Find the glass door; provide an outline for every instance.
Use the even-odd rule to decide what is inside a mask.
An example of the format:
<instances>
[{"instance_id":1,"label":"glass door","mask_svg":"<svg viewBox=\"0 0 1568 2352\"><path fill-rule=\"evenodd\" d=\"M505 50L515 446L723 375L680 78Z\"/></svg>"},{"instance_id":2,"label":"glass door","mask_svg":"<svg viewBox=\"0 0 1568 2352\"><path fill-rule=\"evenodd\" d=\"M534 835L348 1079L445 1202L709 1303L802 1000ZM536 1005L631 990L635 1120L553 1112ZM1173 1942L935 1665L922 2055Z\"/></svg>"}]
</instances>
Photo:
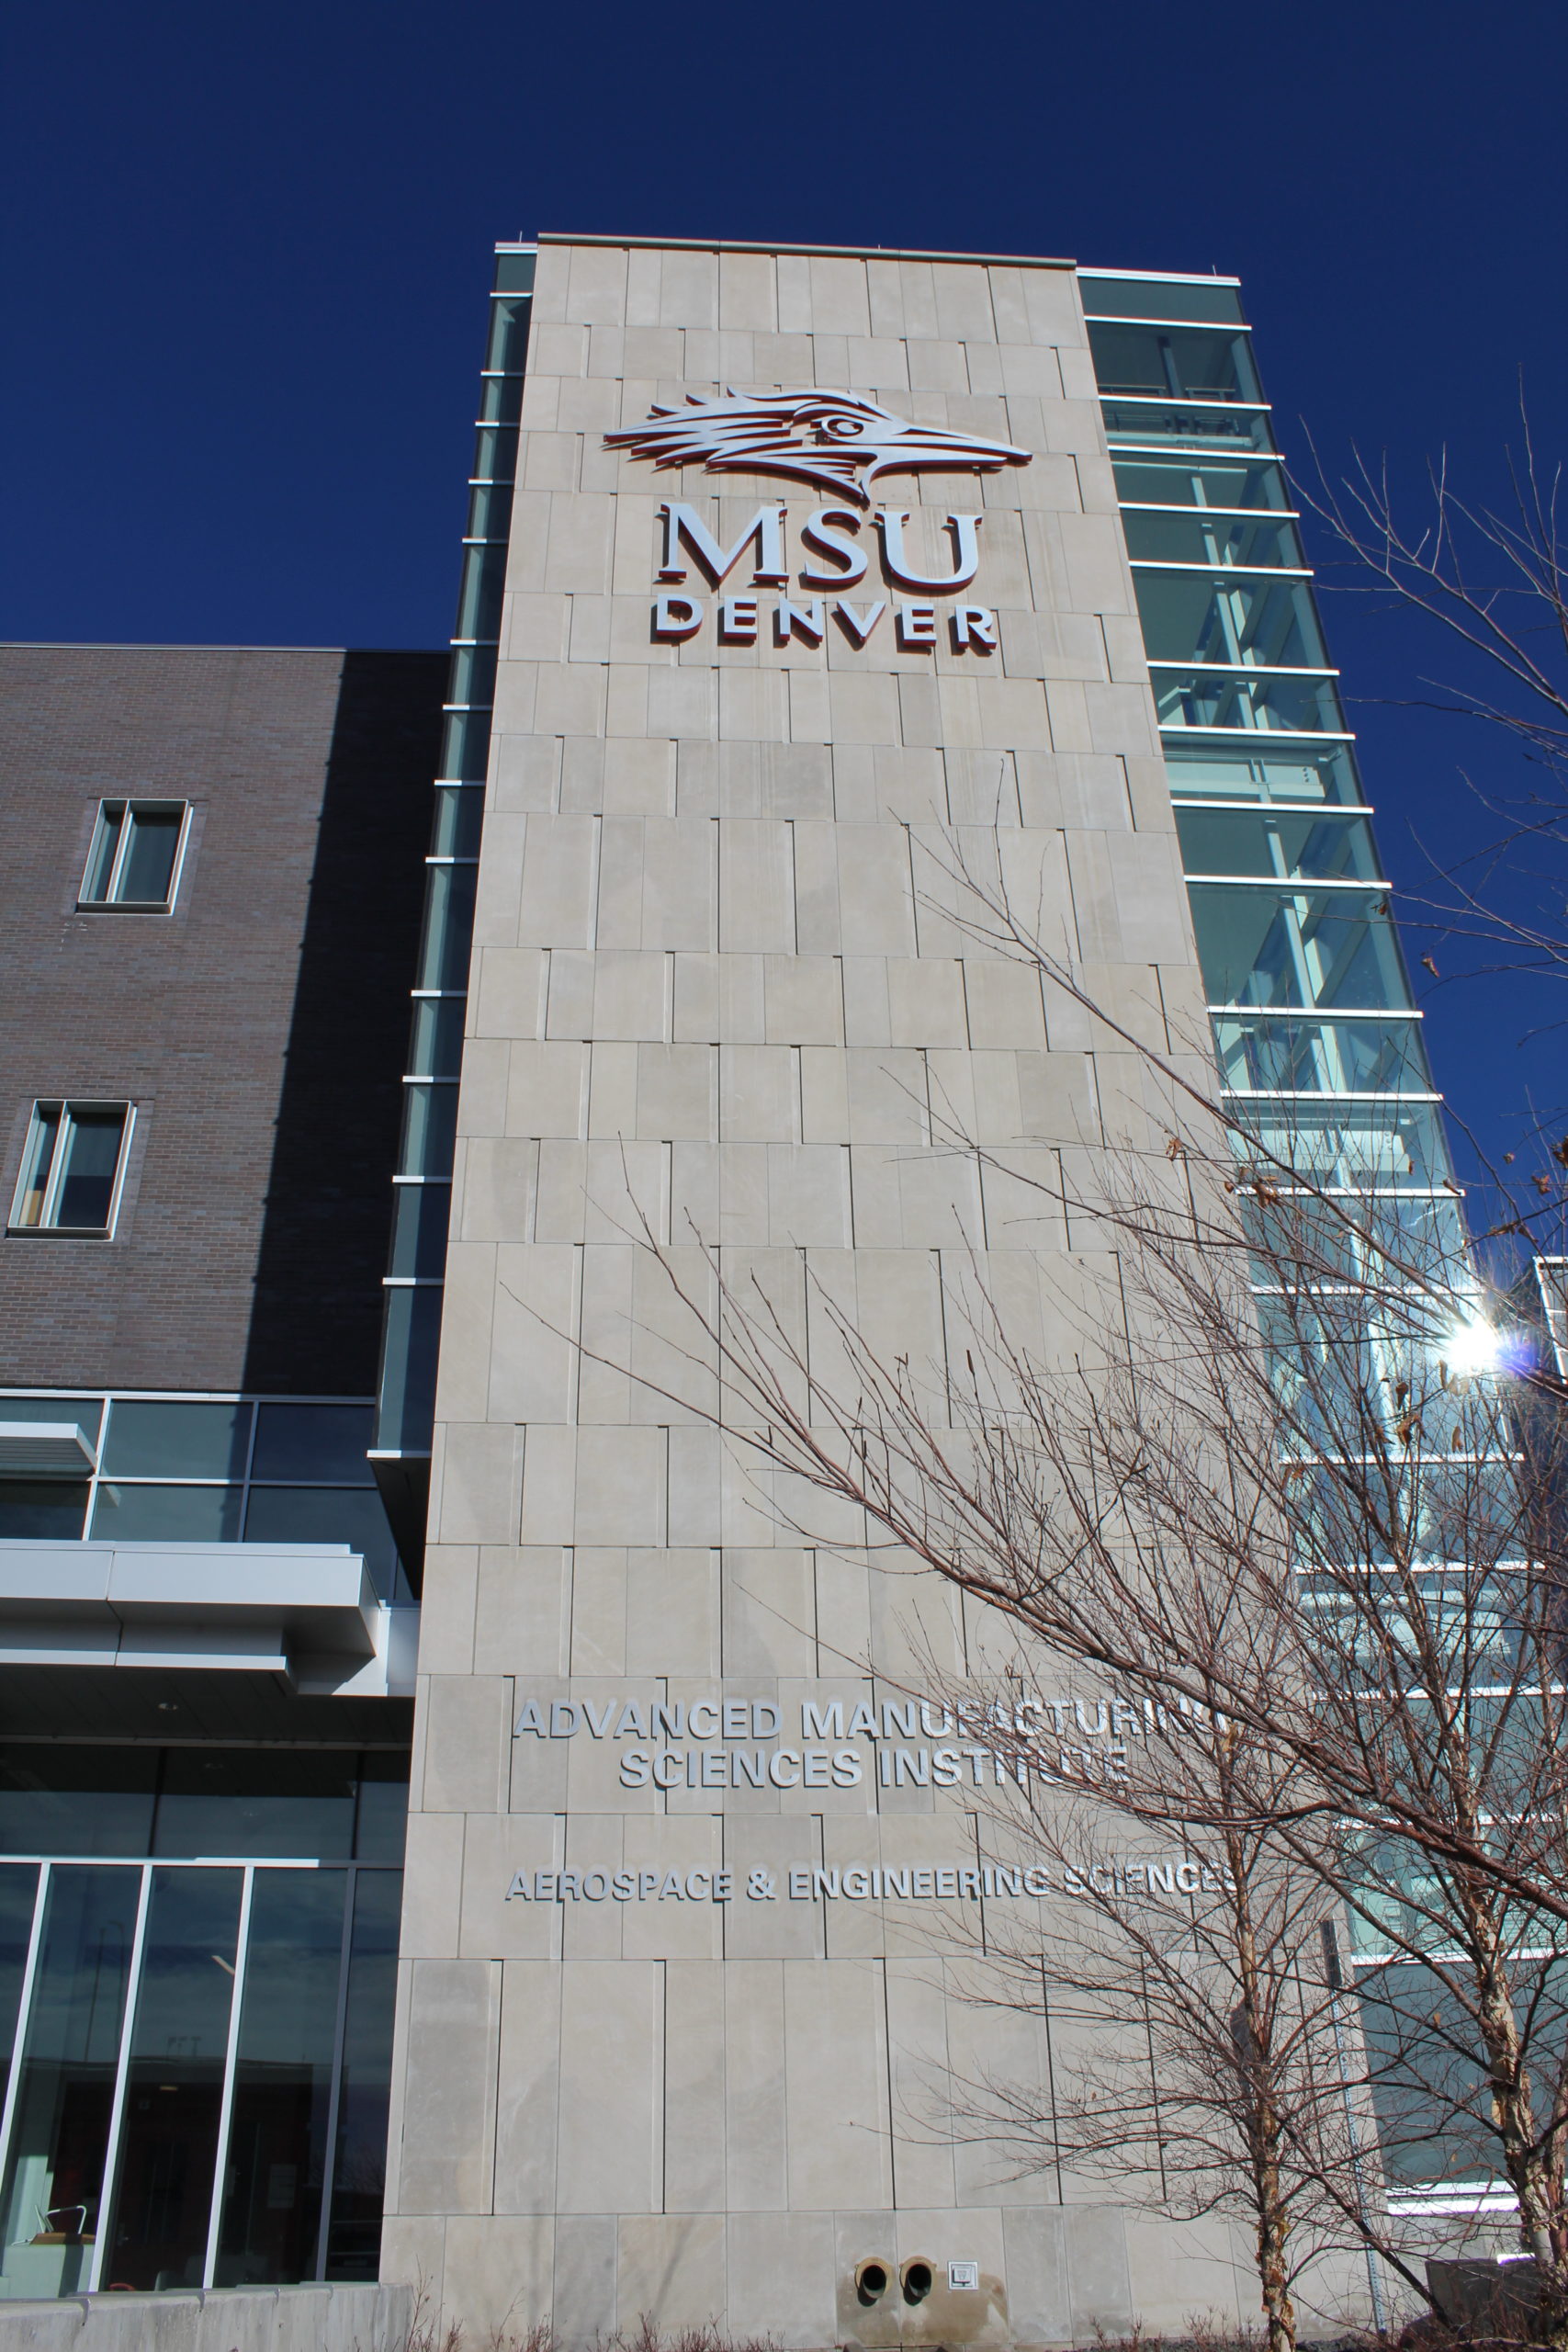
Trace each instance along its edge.
<instances>
[{"instance_id":1,"label":"glass door","mask_svg":"<svg viewBox=\"0 0 1568 2352\"><path fill-rule=\"evenodd\" d=\"M28 1956L33 1973L19 2063L7 2101L8 2144L0 2188L0 2297L53 2298L89 2285L96 2247L102 2185L110 2141L123 2019L141 1920L142 1871L111 1865L55 1865L45 1871L39 1920Z\"/></svg>"},{"instance_id":2,"label":"glass door","mask_svg":"<svg viewBox=\"0 0 1568 2352\"><path fill-rule=\"evenodd\" d=\"M0 2298L50 2299L99 2288L158 2290L376 2277L379 2241L400 1874L395 1868L287 1862L75 1862L0 1861Z\"/></svg>"},{"instance_id":3,"label":"glass door","mask_svg":"<svg viewBox=\"0 0 1568 2352\"><path fill-rule=\"evenodd\" d=\"M118 2149L110 2221L96 2285L143 2291L201 2286L204 2281L240 1941L242 1904L249 1873L237 1868L164 1867L153 1868L136 1996L118 2102Z\"/></svg>"}]
</instances>

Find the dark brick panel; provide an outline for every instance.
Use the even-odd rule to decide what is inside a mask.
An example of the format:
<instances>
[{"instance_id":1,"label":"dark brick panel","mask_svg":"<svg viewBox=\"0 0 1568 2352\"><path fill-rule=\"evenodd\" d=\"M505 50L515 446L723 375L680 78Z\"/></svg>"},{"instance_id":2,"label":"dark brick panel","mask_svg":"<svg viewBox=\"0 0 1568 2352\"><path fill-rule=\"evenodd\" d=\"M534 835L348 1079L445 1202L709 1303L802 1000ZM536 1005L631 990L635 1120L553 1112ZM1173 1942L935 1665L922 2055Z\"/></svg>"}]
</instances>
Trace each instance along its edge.
<instances>
[{"instance_id":1,"label":"dark brick panel","mask_svg":"<svg viewBox=\"0 0 1568 2352\"><path fill-rule=\"evenodd\" d=\"M134 1100L139 1113L126 1197L112 1240L0 1237L0 1382L367 1393L373 1387L403 1062L446 657L441 653L0 647L0 860L7 912L0 941L0 1202L8 1209L32 1099L66 1093ZM75 912L73 902L97 800L132 793L191 800L193 833L173 918Z\"/></svg>"}]
</instances>

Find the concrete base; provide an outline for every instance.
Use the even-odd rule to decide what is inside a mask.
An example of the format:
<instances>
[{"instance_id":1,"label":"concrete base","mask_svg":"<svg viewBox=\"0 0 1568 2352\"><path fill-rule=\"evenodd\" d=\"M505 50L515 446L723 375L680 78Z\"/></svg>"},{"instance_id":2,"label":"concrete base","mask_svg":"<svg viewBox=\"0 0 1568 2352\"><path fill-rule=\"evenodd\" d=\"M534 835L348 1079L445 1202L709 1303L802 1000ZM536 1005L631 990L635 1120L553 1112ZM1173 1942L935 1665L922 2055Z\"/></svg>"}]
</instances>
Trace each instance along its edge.
<instances>
[{"instance_id":1,"label":"concrete base","mask_svg":"<svg viewBox=\"0 0 1568 2352\"><path fill-rule=\"evenodd\" d=\"M1200 2325L1224 2339L1258 2325L1258 2289L1245 2228L1221 2219L1180 2222L1135 2206L1038 2203L1001 2207L857 2212L448 2217L387 2221L382 2268L417 2284L439 2339L450 2324L462 2330L465 2352L497 2346L547 2320L566 2352L635 2336L644 2317L667 2339L711 2326L734 2344L765 2340L788 2352L1046 2352L1132 2335L1190 2339ZM1325 2256L1297 2283L1297 2312L1306 2340L1330 2339L1369 2324L1366 2264L1360 2255ZM924 2299L910 2306L901 2291L906 2268L919 2262L931 2274ZM948 2263L974 2261L974 2288L949 2280ZM886 2285L865 2279L873 2264Z\"/></svg>"},{"instance_id":2,"label":"concrete base","mask_svg":"<svg viewBox=\"0 0 1568 2352\"><path fill-rule=\"evenodd\" d=\"M366 2284L135 2294L110 2291L49 2301L0 2301L0 2352L405 2352L415 2318L415 2292L406 2285Z\"/></svg>"}]
</instances>

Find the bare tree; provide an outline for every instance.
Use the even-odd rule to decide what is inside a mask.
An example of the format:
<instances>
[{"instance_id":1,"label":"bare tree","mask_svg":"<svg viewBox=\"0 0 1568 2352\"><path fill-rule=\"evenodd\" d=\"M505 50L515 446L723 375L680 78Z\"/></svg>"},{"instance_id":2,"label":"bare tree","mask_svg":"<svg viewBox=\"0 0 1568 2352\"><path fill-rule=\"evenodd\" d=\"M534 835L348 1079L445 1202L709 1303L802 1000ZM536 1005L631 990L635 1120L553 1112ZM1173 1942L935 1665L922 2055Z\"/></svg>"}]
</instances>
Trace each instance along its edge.
<instances>
[{"instance_id":1,"label":"bare tree","mask_svg":"<svg viewBox=\"0 0 1568 2352\"><path fill-rule=\"evenodd\" d=\"M1517 972L1539 981L1568 978L1564 891L1568 885L1568 556L1560 513L1562 469L1539 454L1521 392L1518 445L1503 451L1506 493L1497 501L1472 498L1457 487L1448 450L1430 465L1420 494L1396 493L1385 461L1377 469L1357 456L1348 473L1336 481L1314 449L1311 472L1296 476L1296 493L1327 530L1344 575L1327 584L1417 615L1430 626L1436 673L1421 681L1429 707L1479 722L1520 761L1520 787L1472 781L1481 837L1464 858L1433 864L1430 884L1413 899L1419 913L1471 962L1471 973ZM1534 1235L1561 1227L1568 1157L1556 1104L1538 1107L1538 1164L1512 1176L1513 1152L1488 1171L1501 1197L1492 1232ZM1421 959L1436 978L1461 977L1429 954Z\"/></svg>"},{"instance_id":2,"label":"bare tree","mask_svg":"<svg viewBox=\"0 0 1568 2352\"><path fill-rule=\"evenodd\" d=\"M1336 485L1319 461L1315 485L1296 485L1359 574L1436 624L1474 672L1474 684L1453 673L1429 684L1444 707L1487 721L1513 738L1544 777L1542 820L1561 824L1568 814L1568 553L1559 515L1562 469L1539 459L1522 398L1520 450L1504 452L1510 493L1505 509L1471 499L1454 488L1447 450L1430 468L1420 518L1409 521L1392 487L1386 462L1376 471L1358 457L1351 474Z\"/></svg>"},{"instance_id":3,"label":"bare tree","mask_svg":"<svg viewBox=\"0 0 1568 2352\"><path fill-rule=\"evenodd\" d=\"M1170 1132L1157 1157L1106 1148L1092 1183L1060 1182L1059 1206L1114 1250L1115 1272L1079 1311L1084 1340L1071 1370L1043 1366L1007 1327L974 1262L947 1302L947 1362L881 1361L830 1297L814 1303L832 1346L807 1348L777 1303L753 1285L738 1293L709 1252L701 1290L665 1255L721 1396L713 1418L773 1472L798 1525L826 1498L859 1512L874 1541L925 1566L1009 1626L1029 1655L1075 1661L1183 1732L1138 1786L1136 1817L1216 1856L1236 1895L1207 1915L1201 2015L1246 2019L1246 2065L1229 2060L1224 2100L1186 2109L1187 2181L1216 2177L1222 2109L1231 2153L1225 2194L1250 2198L1269 2331L1287 2330L1292 2208L1321 2213L1333 2166L1306 2167L1319 2126L1296 2128L1277 2065L1302 2046L1278 1996L1328 1897L1353 1919L1390 2162L1417 2164L1417 2142L1450 2147L1511 2190L1537 2284L1541 2341L1568 2346L1567 2079L1558 1956L1568 1923L1568 1734L1562 1672L1565 1589L1554 1501L1519 1436L1456 1204L1428 1204L1414 1218L1367 1183L1347 1185L1323 1134L1247 1127L1178 1064L1139 1048L1169 1102ZM978 925L1076 989L997 891L972 878ZM1119 1985L1157 1959L1116 1914ZM1550 1367L1525 1366L1520 1380L1557 1409L1562 1385ZM1016 1755L1040 1785L1059 1776L1048 1757ZM1179 1971L1158 1977L1171 2018Z\"/></svg>"},{"instance_id":4,"label":"bare tree","mask_svg":"<svg viewBox=\"0 0 1568 2352\"><path fill-rule=\"evenodd\" d=\"M1012 2150L1021 2169L1074 2168L1132 2187L1181 2218L1232 2217L1247 2227L1270 2352L1289 2352L1296 2341L1298 2285L1328 2257L1362 2245L1424 2293L1382 2203L1357 2036L1341 2017L1339 1986L1326 1963L1335 1930L1334 1858L1318 1849L1308 1859L1277 1847L1259 1815L1260 1767L1236 1726L1213 1708L1148 1715L1111 1785L1041 1778L1039 1753L1005 1706L993 1710L987 1735L1005 1771L980 1804L980 1846L1047 1863L1059 1895L1025 1922L999 1910L984 1921L984 1963L971 1998L1035 2011L1048 2000L1054 2029L1049 2109L1012 2073L987 2072L945 2086L948 2101L981 2139ZM1312 1835L1316 1849L1336 1845L1337 1826L1325 1818ZM1369 2264L1376 2323L1385 2315L1375 2261ZM1344 2316L1311 2288L1317 2320Z\"/></svg>"}]
</instances>

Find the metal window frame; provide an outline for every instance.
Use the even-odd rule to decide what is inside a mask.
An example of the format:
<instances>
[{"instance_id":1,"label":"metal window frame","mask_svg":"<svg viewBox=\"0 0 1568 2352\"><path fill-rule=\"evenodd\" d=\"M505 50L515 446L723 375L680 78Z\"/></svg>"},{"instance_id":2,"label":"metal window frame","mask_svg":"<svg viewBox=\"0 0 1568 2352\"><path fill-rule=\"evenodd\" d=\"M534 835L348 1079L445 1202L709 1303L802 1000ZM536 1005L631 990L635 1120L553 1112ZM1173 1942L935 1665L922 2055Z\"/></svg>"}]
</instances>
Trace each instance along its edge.
<instances>
[{"instance_id":1,"label":"metal window frame","mask_svg":"<svg viewBox=\"0 0 1568 2352\"><path fill-rule=\"evenodd\" d=\"M1250 322L1242 320L1225 321L1154 318L1091 311L1085 305L1085 323L1105 323L1149 328L1195 331L1251 336L1253 332Z\"/></svg>"},{"instance_id":2,"label":"metal window frame","mask_svg":"<svg viewBox=\"0 0 1568 2352\"><path fill-rule=\"evenodd\" d=\"M1270 888L1297 895L1322 890L1332 891L1359 890L1390 892L1393 886L1382 878L1320 878L1268 875L1217 874L1203 872L1184 872L1184 880L1190 884L1251 888Z\"/></svg>"},{"instance_id":3,"label":"metal window frame","mask_svg":"<svg viewBox=\"0 0 1568 2352\"><path fill-rule=\"evenodd\" d=\"M1258 664L1218 662L1145 656L1149 670L1173 673L1235 677L1243 681L1271 677L1337 678L1343 674L1337 666Z\"/></svg>"},{"instance_id":4,"label":"metal window frame","mask_svg":"<svg viewBox=\"0 0 1568 2352\"><path fill-rule=\"evenodd\" d=\"M307 1490L322 1494L377 1494L373 1476L356 1484L342 1479L291 1477L255 1478L254 1465L260 1427L258 1408L265 1405L358 1407L374 1419L375 1399L364 1397L281 1396L243 1393L54 1390L34 1386L13 1385L0 1390L0 1419L7 1397L42 1397L57 1395L78 1401L89 1396L96 1402L98 1415L94 1461L79 1482L88 1488L83 1516L83 1542L112 1540L91 1532L100 1487L170 1487L211 1491L232 1489L238 1494L243 1530L254 1493ZM253 1408L242 1467L227 1477L196 1477L157 1473L107 1474L101 1467L112 1411L118 1403L230 1404Z\"/></svg>"},{"instance_id":5,"label":"metal window frame","mask_svg":"<svg viewBox=\"0 0 1568 2352\"><path fill-rule=\"evenodd\" d=\"M1227 812L1256 810L1266 813L1311 815L1314 819L1349 820L1374 815L1374 805L1369 802L1327 803L1261 800L1172 793L1172 808Z\"/></svg>"},{"instance_id":6,"label":"metal window frame","mask_svg":"<svg viewBox=\"0 0 1568 2352\"><path fill-rule=\"evenodd\" d=\"M1285 523L1301 521L1301 511L1293 508L1243 508L1142 500L1118 500L1119 513L1174 514L1199 519L1208 516L1219 518Z\"/></svg>"},{"instance_id":7,"label":"metal window frame","mask_svg":"<svg viewBox=\"0 0 1568 2352\"><path fill-rule=\"evenodd\" d=\"M1144 444L1119 442L1107 445L1113 468L1117 461L1132 458L1152 458L1172 461L1172 466L1184 461L1200 465L1218 456L1228 462L1245 465L1275 467L1288 481L1288 472L1281 453L1275 448L1237 447L1220 451L1186 449L1167 437ZM1101 400L1116 400L1125 404L1126 395L1101 395ZM1240 403L1212 404L1234 411ZM1263 509L1258 513L1284 513L1288 510ZM1151 398L1145 405L1160 405ZM1291 509L1291 513L1299 516L1298 510Z\"/></svg>"},{"instance_id":8,"label":"metal window frame","mask_svg":"<svg viewBox=\"0 0 1568 2352\"><path fill-rule=\"evenodd\" d=\"M1223 1081L1219 1091L1225 1099L1245 1102L1285 1102L1314 1105L1333 1102L1363 1102L1380 1104L1441 1104L1446 1097L1429 1090L1393 1088L1382 1089L1292 1088L1277 1089L1237 1087Z\"/></svg>"},{"instance_id":9,"label":"metal window frame","mask_svg":"<svg viewBox=\"0 0 1568 2352\"><path fill-rule=\"evenodd\" d=\"M1319 1009L1311 1007L1273 1007L1231 1002L1207 1003L1204 1010L1212 1015L1236 1018L1324 1021L1353 1021L1424 1020L1425 1012L1417 1006L1395 1006Z\"/></svg>"},{"instance_id":10,"label":"metal window frame","mask_svg":"<svg viewBox=\"0 0 1568 2352\"><path fill-rule=\"evenodd\" d=\"M1078 278L1101 279L1137 283L1225 287L1239 290L1242 283L1240 277L1218 273L1190 273L1155 271L1144 268L1089 265L1074 264L1074 274ZM520 244L516 248L498 246L495 250L537 251L536 245Z\"/></svg>"},{"instance_id":11,"label":"metal window frame","mask_svg":"<svg viewBox=\"0 0 1568 2352\"><path fill-rule=\"evenodd\" d=\"M192 804L186 799L114 795L101 798L76 899L78 912L112 912L171 915L175 906L190 831ZM179 810L180 822L166 896L161 900L130 899L118 896L118 885L123 874L132 836L135 812L141 810L159 813ZM87 898L86 888L109 808L119 808L124 813L103 898Z\"/></svg>"},{"instance_id":12,"label":"metal window frame","mask_svg":"<svg viewBox=\"0 0 1568 2352\"><path fill-rule=\"evenodd\" d=\"M1259 744L1275 744L1284 747L1318 744L1325 745L1354 744L1358 739L1353 730L1218 726L1212 721L1195 725L1166 720L1156 720L1157 732L1181 739L1213 737L1220 744L1240 741ZM1244 671L1231 673L1239 677L1268 675L1265 672L1247 673ZM1236 806L1277 804L1237 800ZM1361 804L1324 804L1358 807ZM1173 806L1179 796L1172 795ZM1166 665L1179 667L1194 665Z\"/></svg>"},{"instance_id":13,"label":"metal window frame","mask_svg":"<svg viewBox=\"0 0 1568 2352\"><path fill-rule=\"evenodd\" d=\"M1097 387L1098 397L1103 404L1123 407L1132 406L1154 409L1192 410L1228 415L1271 415L1273 403L1265 401L1221 400L1199 395L1121 391ZM1269 458L1279 463L1278 452L1258 450L1254 453L1259 459ZM1126 454L1124 445L1112 445L1112 454ZM1162 445L1163 453L1170 452L1169 441Z\"/></svg>"},{"instance_id":14,"label":"metal window frame","mask_svg":"<svg viewBox=\"0 0 1568 2352\"><path fill-rule=\"evenodd\" d=\"M1316 576L1310 568L1302 566L1264 566L1220 561L1205 563L1177 560L1128 557L1133 572L1183 572L1203 577L1241 577L1304 582L1312 582ZM1163 510L1180 511L1201 515L1214 509Z\"/></svg>"},{"instance_id":15,"label":"metal window frame","mask_svg":"<svg viewBox=\"0 0 1568 2352\"><path fill-rule=\"evenodd\" d=\"M12 1236L113 1238L121 1203L137 1106L129 1100L82 1096L34 1098L6 1231ZM120 1141L106 1220L102 1226L67 1226L54 1220L53 1215L63 1182L68 1153L62 1147L75 1114L111 1111L122 1113ZM35 1222L23 1222L21 1212L34 1141L39 1130L41 1113L56 1111L58 1118L39 1217Z\"/></svg>"}]
</instances>

